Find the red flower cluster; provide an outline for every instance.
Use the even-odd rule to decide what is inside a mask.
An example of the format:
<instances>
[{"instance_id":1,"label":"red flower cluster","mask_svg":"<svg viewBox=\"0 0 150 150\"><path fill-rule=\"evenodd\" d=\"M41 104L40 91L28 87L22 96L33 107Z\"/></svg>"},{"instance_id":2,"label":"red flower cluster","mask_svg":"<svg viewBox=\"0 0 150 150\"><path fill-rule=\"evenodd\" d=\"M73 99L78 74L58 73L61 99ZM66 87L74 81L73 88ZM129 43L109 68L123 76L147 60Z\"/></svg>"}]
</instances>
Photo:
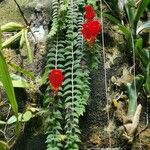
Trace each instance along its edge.
<instances>
[{"instance_id":1,"label":"red flower cluster","mask_svg":"<svg viewBox=\"0 0 150 150\"><path fill-rule=\"evenodd\" d=\"M49 82L55 94L57 94L60 87L61 86L64 79L64 76L61 70L59 69L53 69L49 74L49 78L48 76Z\"/></svg>"},{"instance_id":2,"label":"red flower cluster","mask_svg":"<svg viewBox=\"0 0 150 150\"><path fill-rule=\"evenodd\" d=\"M87 5L86 7L85 5L85 10L86 14L85 15L85 19L88 21L93 20L95 16L95 11L94 13L93 9L91 5Z\"/></svg>"},{"instance_id":3,"label":"red flower cluster","mask_svg":"<svg viewBox=\"0 0 150 150\"><path fill-rule=\"evenodd\" d=\"M82 26L82 30L81 31L83 35L83 38L87 41L88 45L88 47L92 47L90 46L93 45L95 42L96 38L99 33L100 31L101 33L102 27L100 21L96 20L94 20L95 14L91 5L87 5L85 8L86 15L85 13L86 24L85 22Z\"/></svg>"}]
</instances>

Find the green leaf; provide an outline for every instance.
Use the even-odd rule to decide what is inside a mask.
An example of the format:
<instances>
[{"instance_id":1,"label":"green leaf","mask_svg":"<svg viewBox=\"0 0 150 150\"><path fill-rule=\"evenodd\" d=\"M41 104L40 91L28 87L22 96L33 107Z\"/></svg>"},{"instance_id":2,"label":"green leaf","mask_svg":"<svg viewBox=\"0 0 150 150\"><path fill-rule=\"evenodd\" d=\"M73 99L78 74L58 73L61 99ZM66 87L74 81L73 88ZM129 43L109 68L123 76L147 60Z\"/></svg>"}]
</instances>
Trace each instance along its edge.
<instances>
[{"instance_id":1,"label":"green leaf","mask_svg":"<svg viewBox=\"0 0 150 150\"><path fill-rule=\"evenodd\" d=\"M8 145L8 144L3 141L0 140L0 150L9 150L10 149Z\"/></svg>"},{"instance_id":2,"label":"green leaf","mask_svg":"<svg viewBox=\"0 0 150 150\"><path fill-rule=\"evenodd\" d=\"M70 108L72 107L73 103L72 102L68 102L65 100L66 105L65 103L65 109ZM71 99L72 99L72 98L71 97ZM66 118L65 117L65 119L66 119Z\"/></svg>"},{"instance_id":3,"label":"green leaf","mask_svg":"<svg viewBox=\"0 0 150 150\"><path fill-rule=\"evenodd\" d=\"M143 49L142 50L143 45L143 41L142 38L138 38L137 40L136 38L135 45L135 52L136 54L140 59L142 63L146 68L147 66L147 65L150 61L149 56L148 56L146 51Z\"/></svg>"},{"instance_id":4,"label":"green leaf","mask_svg":"<svg viewBox=\"0 0 150 150\"><path fill-rule=\"evenodd\" d=\"M63 85L70 84L72 80L69 78L65 79L65 81L63 83ZM70 74L71 76L71 73ZM65 75L65 77L66 77L66 76Z\"/></svg>"},{"instance_id":5,"label":"green leaf","mask_svg":"<svg viewBox=\"0 0 150 150\"><path fill-rule=\"evenodd\" d=\"M71 90L72 86L73 85L69 84L65 86L63 90L65 91L63 92L70 90Z\"/></svg>"},{"instance_id":6,"label":"green leaf","mask_svg":"<svg viewBox=\"0 0 150 150\"><path fill-rule=\"evenodd\" d=\"M127 0L125 3L125 7L126 11L129 21L130 25L133 25L133 21L135 16L135 4L134 0Z\"/></svg>"},{"instance_id":7,"label":"green leaf","mask_svg":"<svg viewBox=\"0 0 150 150\"><path fill-rule=\"evenodd\" d=\"M80 107L76 108L76 110L78 114L78 116L83 116L83 114L85 111L85 107L81 108Z\"/></svg>"},{"instance_id":8,"label":"green leaf","mask_svg":"<svg viewBox=\"0 0 150 150\"><path fill-rule=\"evenodd\" d=\"M19 39L21 37L22 33L22 31L21 31L17 33L13 36L6 40L4 40L6 41L2 43L2 48L4 48L8 46L12 43Z\"/></svg>"},{"instance_id":9,"label":"green leaf","mask_svg":"<svg viewBox=\"0 0 150 150\"><path fill-rule=\"evenodd\" d=\"M150 28L150 21L148 21L146 22L139 27L137 29L137 34L138 34L142 31L146 29Z\"/></svg>"},{"instance_id":10,"label":"green leaf","mask_svg":"<svg viewBox=\"0 0 150 150\"><path fill-rule=\"evenodd\" d=\"M29 87L29 85L25 79L20 76L14 74L12 75L11 75L13 86L14 87L27 88Z\"/></svg>"},{"instance_id":11,"label":"green leaf","mask_svg":"<svg viewBox=\"0 0 150 150\"><path fill-rule=\"evenodd\" d=\"M148 0L141 0L140 4L136 12L134 13L136 13L134 21L135 27L137 24L137 23L139 20L141 16L146 8L150 1Z\"/></svg>"},{"instance_id":12,"label":"green leaf","mask_svg":"<svg viewBox=\"0 0 150 150\"><path fill-rule=\"evenodd\" d=\"M2 54L1 49L0 50L0 69L1 67L0 75L1 81L4 87L6 92L11 105L13 110L15 113L16 116L18 113L18 107L14 91L10 75L8 69L5 59ZM2 45L1 41L1 37L2 39L1 34L1 30L0 32L0 46L2 49L1 43Z\"/></svg>"},{"instance_id":13,"label":"green leaf","mask_svg":"<svg viewBox=\"0 0 150 150\"><path fill-rule=\"evenodd\" d=\"M148 48L144 48L142 49L146 54L150 62L150 47ZM149 62L148 61L148 63L149 63Z\"/></svg>"},{"instance_id":14,"label":"green leaf","mask_svg":"<svg viewBox=\"0 0 150 150\"><path fill-rule=\"evenodd\" d=\"M68 96L65 100L65 102L72 100L72 96ZM66 105L67 105L67 104L66 103Z\"/></svg>"},{"instance_id":15,"label":"green leaf","mask_svg":"<svg viewBox=\"0 0 150 150\"><path fill-rule=\"evenodd\" d=\"M136 110L137 104L137 96L139 95L137 95L143 84L144 80L144 76L143 76L139 74L139 76L138 74L135 78L135 84L134 81L132 83L128 83L127 85L127 89L129 98L128 111L128 116L129 116L133 117ZM136 83L136 87L135 89L135 85Z\"/></svg>"},{"instance_id":16,"label":"green leaf","mask_svg":"<svg viewBox=\"0 0 150 150\"><path fill-rule=\"evenodd\" d=\"M71 72L67 72L65 75L66 80L68 78L69 78L70 75L71 77L72 73ZM70 67L68 68L66 69L70 71L71 71L72 68Z\"/></svg>"},{"instance_id":17,"label":"green leaf","mask_svg":"<svg viewBox=\"0 0 150 150\"><path fill-rule=\"evenodd\" d=\"M29 85L25 79L17 75L14 74L12 75L11 76L13 87L27 88L29 87ZM4 86L3 85L0 81L0 86Z\"/></svg>"},{"instance_id":18,"label":"green leaf","mask_svg":"<svg viewBox=\"0 0 150 150\"><path fill-rule=\"evenodd\" d=\"M12 124L16 122L17 120L16 116L14 115L12 116L7 120L7 124Z\"/></svg>"},{"instance_id":19,"label":"green leaf","mask_svg":"<svg viewBox=\"0 0 150 150\"><path fill-rule=\"evenodd\" d=\"M145 86L147 94L150 95L150 62L147 67L146 81Z\"/></svg>"},{"instance_id":20,"label":"green leaf","mask_svg":"<svg viewBox=\"0 0 150 150\"><path fill-rule=\"evenodd\" d=\"M59 57L59 55L57 61L60 62L64 62L64 58L63 57Z\"/></svg>"},{"instance_id":21,"label":"green leaf","mask_svg":"<svg viewBox=\"0 0 150 150\"><path fill-rule=\"evenodd\" d=\"M72 93L72 92L73 91L69 90L67 91L62 95L65 96Z\"/></svg>"},{"instance_id":22,"label":"green leaf","mask_svg":"<svg viewBox=\"0 0 150 150\"><path fill-rule=\"evenodd\" d=\"M7 123L5 121L1 121L0 119L0 125L5 125Z\"/></svg>"},{"instance_id":23,"label":"green leaf","mask_svg":"<svg viewBox=\"0 0 150 150\"><path fill-rule=\"evenodd\" d=\"M142 49L143 45L143 39L141 38L137 38L135 42L135 45L136 49Z\"/></svg>"},{"instance_id":24,"label":"green leaf","mask_svg":"<svg viewBox=\"0 0 150 150\"><path fill-rule=\"evenodd\" d=\"M22 33L20 40L20 48L23 48L23 46L25 42L25 30L23 28Z\"/></svg>"},{"instance_id":25,"label":"green leaf","mask_svg":"<svg viewBox=\"0 0 150 150\"><path fill-rule=\"evenodd\" d=\"M103 16L108 18L108 19L114 23L119 27L120 31L122 31L122 32L128 40L128 38L129 38L131 34L127 27L126 27L123 25L122 25L120 21L113 16L105 13L103 13Z\"/></svg>"},{"instance_id":26,"label":"green leaf","mask_svg":"<svg viewBox=\"0 0 150 150\"><path fill-rule=\"evenodd\" d=\"M10 22L6 24L1 26L1 31L4 32L12 32L22 30L24 27L25 26L14 22Z\"/></svg>"},{"instance_id":27,"label":"green leaf","mask_svg":"<svg viewBox=\"0 0 150 150\"><path fill-rule=\"evenodd\" d=\"M24 74L26 76L33 79L34 80L35 80L35 76L34 73L23 68L20 68L22 67L15 65L17 64L9 63L9 65L15 69L17 71Z\"/></svg>"},{"instance_id":28,"label":"green leaf","mask_svg":"<svg viewBox=\"0 0 150 150\"><path fill-rule=\"evenodd\" d=\"M109 19L111 21L116 24L121 24L121 23L118 19L111 15L106 13L101 14L104 16L102 17L105 17Z\"/></svg>"},{"instance_id":29,"label":"green leaf","mask_svg":"<svg viewBox=\"0 0 150 150\"><path fill-rule=\"evenodd\" d=\"M68 66L72 65L72 64L71 60L70 62L69 60L65 65L66 69L67 67Z\"/></svg>"},{"instance_id":30,"label":"green leaf","mask_svg":"<svg viewBox=\"0 0 150 150\"><path fill-rule=\"evenodd\" d=\"M26 33L24 33L25 39L27 50L27 52L29 63L32 63L33 61L33 51L30 46L30 44L28 38L28 31L27 28L24 32Z\"/></svg>"},{"instance_id":31,"label":"green leaf","mask_svg":"<svg viewBox=\"0 0 150 150\"><path fill-rule=\"evenodd\" d=\"M29 121L32 117L33 116L31 112L32 111L26 111L24 114L20 113L18 117L18 120L21 122L25 122ZM7 120L7 124L12 124L16 122L17 122L17 120L16 116L12 115L14 116L12 116Z\"/></svg>"},{"instance_id":32,"label":"green leaf","mask_svg":"<svg viewBox=\"0 0 150 150\"><path fill-rule=\"evenodd\" d=\"M2 49L2 37L1 28L0 31L0 52Z\"/></svg>"},{"instance_id":33,"label":"green leaf","mask_svg":"<svg viewBox=\"0 0 150 150\"><path fill-rule=\"evenodd\" d=\"M126 39L129 39L131 35L131 32L128 30L129 29L124 26L120 24L118 24L118 26L120 30L120 32L121 30L124 35L125 35Z\"/></svg>"},{"instance_id":34,"label":"green leaf","mask_svg":"<svg viewBox=\"0 0 150 150\"><path fill-rule=\"evenodd\" d=\"M48 78L49 73L49 71L50 73L49 68L45 68L45 71L41 78L41 84L40 82L41 85L46 83L46 82Z\"/></svg>"},{"instance_id":35,"label":"green leaf","mask_svg":"<svg viewBox=\"0 0 150 150\"><path fill-rule=\"evenodd\" d=\"M27 111L23 114L19 115L18 119L20 119L18 120L22 122L26 122L29 121L32 117L33 116L31 112L31 111Z\"/></svg>"},{"instance_id":36,"label":"green leaf","mask_svg":"<svg viewBox=\"0 0 150 150\"><path fill-rule=\"evenodd\" d=\"M54 59L56 54L51 52L52 53L48 53L47 55L48 59L50 57L54 57Z\"/></svg>"}]
</instances>

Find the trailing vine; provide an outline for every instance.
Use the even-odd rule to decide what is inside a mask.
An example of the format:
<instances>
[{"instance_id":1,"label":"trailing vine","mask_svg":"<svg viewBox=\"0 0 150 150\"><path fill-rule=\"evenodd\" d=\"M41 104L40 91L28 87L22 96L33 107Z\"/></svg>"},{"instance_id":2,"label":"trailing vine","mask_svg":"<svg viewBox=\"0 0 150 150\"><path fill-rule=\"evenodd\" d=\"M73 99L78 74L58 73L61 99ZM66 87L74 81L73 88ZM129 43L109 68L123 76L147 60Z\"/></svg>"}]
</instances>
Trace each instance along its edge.
<instances>
[{"instance_id":1,"label":"trailing vine","mask_svg":"<svg viewBox=\"0 0 150 150\"><path fill-rule=\"evenodd\" d=\"M59 9L59 4L58 0L52 0L52 26L51 30L49 34L49 38L50 37L54 36L57 32L58 28L58 17L59 13L58 15Z\"/></svg>"},{"instance_id":2,"label":"trailing vine","mask_svg":"<svg viewBox=\"0 0 150 150\"><path fill-rule=\"evenodd\" d=\"M77 6L73 0L70 0L70 3L68 8L67 21L67 28L66 42L67 44L65 50L65 57L70 59L65 63L65 73L68 78L69 76L67 84L64 84L64 93L63 97L65 98L65 106L66 114L65 118L66 122L65 128L66 134L66 138L67 136L66 142L65 149L78 149L78 144L76 143L80 142L78 134L80 133L79 126L78 127L79 119L78 111L79 105L78 99L80 99L80 96L79 96L81 92L80 89L81 88L78 83L80 81L78 77L78 76L80 72L80 55L81 53L78 48L75 47L76 40L75 33L76 35L77 25L78 8Z\"/></svg>"},{"instance_id":3,"label":"trailing vine","mask_svg":"<svg viewBox=\"0 0 150 150\"><path fill-rule=\"evenodd\" d=\"M61 109L62 107L61 97L60 95L62 94L60 89L58 96L55 96L55 94L52 98L52 94L49 87L48 85L45 97L45 105L47 109L47 111L48 117L46 123L47 121L47 130L46 134L48 135L47 138L47 142L46 140L47 145L47 149L49 150L56 149L56 150L62 147L62 145L59 139L60 136L62 131L61 125L60 123L62 119ZM63 65L62 65L64 60L63 55L63 48L64 48L62 44L58 41L58 37L54 38L53 39L53 43L50 44L51 47L48 52L47 59L48 57L47 64L49 65L45 66L50 70L57 67L63 69ZM58 50L59 48L59 52ZM57 63L56 61L57 59Z\"/></svg>"},{"instance_id":4,"label":"trailing vine","mask_svg":"<svg viewBox=\"0 0 150 150\"><path fill-rule=\"evenodd\" d=\"M73 0L63 1L53 0L52 11L53 9L53 21L51 29L49 36L48 43L47 64L45 69L48 75L50 71L56 69L60 69L63 73L65 78L63 83L57 94L56 92L52 98L52 94L53 95L49 86L47 86L45 97L45 107L47 111L47 127L46 131L47 137L46 144L47 142L47 150L63 150L61 149L70 150L78 150L79 148L80 137L79 118L85 111L85 107L87 103L89 96L90 89L89 88L89 67L86 59L87 59L86 52L85 48L86 48L81 31L84 21L83 8L85 4L84 0ZM81 61L85 61L84 65Z\"/></svg>"}]
</instances>

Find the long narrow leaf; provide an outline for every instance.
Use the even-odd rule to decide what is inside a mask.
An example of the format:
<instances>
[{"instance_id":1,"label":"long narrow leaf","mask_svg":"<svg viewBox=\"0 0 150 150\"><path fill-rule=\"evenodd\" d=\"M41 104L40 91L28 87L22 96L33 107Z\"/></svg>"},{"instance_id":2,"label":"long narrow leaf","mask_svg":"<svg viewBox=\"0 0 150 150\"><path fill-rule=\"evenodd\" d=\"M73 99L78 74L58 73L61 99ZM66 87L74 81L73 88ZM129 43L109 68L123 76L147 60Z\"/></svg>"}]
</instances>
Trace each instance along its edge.
<instances>
[{"instance_id":1,"label":"long narrow leaf","mask_svg":"<svg viewBox=\"0 0 150 150\"><path fill-rule=\"evenodd\" d=\"M26 29L22 29L22 34L20 40L20 48L23 48L23 46L25 42L25 31L24 30Z\"/></svg>"},{"instance_id":2,"label":"long narrow leaf","mask_svg":"<svg viewBox=\"0 0 150 150\"><path fill-rule=\"evenodd\" d=\"M148 63L150 63L149 55L143 48L142 50L143 44L143 39L142 38L138 38L137 40L136 38L135 47L135 53L137 57L139 57L143 65L143 66L147 67Z\"/></svg>"},{"instance_id":3,"label":"long narrow leaf","mask_svg":"<svg viewBox=\"0 0 150 150\"><path fill-rule=\"evenodd\" d=\"M135 78L135 82L137 82L135 83L134 84L134 80L132 83L128 83L127 85L127 89L129 98L128 111L128 115L129 117L133 117L136 110L137 104L137 99L138 95L137 95L143 84L144 80L144 76L143 76L139 74L139 76L138 74ZM136 89L135 86L135 85L136 84L136 85Z\"/></svg>"},{"instance_id":4,"label":"long narrow leaf","mask_svg":"<svg viewBox=\"0 0 150 150\"><path fill-rule=\"evenodd\" d=\"M34 73L30 71L19 66L13 63L9 63L9 65L17 71L25 75L26 77L31 78L34 80L35 80L35 76Z\"/></svg>"},{"instance_id":5,"label":"long narrow leaf","mask_svg":"<svg viewBox=\"0 0 150 150\"><path fill-rule=\"evenodd\" d=\"M2 47L3 46L0 46L1 47L0 52L0 68L1 68L0 72L1 82L2 82L6 92L9 100L11 104L13 110L16 116L18 113L18 106L17 104L15 95L14 90L13 88L11 79L9 73L7 65L4 57L3 56L1 51ZM1 34L1 29L0 31L0 42L2 37ZM2 45L1 41L0 44L0 45Z\"/></svg>"},{"instance_id":6,"label":"long narrow leaf","mask_svg":"<svg viewBox=\"0 0 150 150\"><path fill-rule=\"evenodd\" d=\"M121 23L118 19L113 16L109 14L103 13L103 16L107 18L114 23L119 27L120 31L122 31L122 32L125 36L127 40L129 38L131 34L127 27L126 27L123 25Z\"/></svg>"},{"instance_id":7,"label":"long narrow leaf","mask_svg":"<svg viewBox=\"0 0 150 150\"><path fill-rule=\"evenodd\" d=\"M116 24L121 24L121 23L118 19L111 15L106 13L103 13L103 17L105 17L109 19L111 21Z\"/></svg>"},{"instance_id":8,"label":"long narrow leaf","mask_svg":"<svg viewBox=\"0 0 150 150\"><path fill-rule=\"evenodd\" d=\"M146 80L146 84L145 85L146 91L149 97L150 93L150 62L147 67L147 71Z\"/></svg>"},{"instance_id":9,"label":"long narrow leaf","mask_svg":"<svg viewBox=\"0 0 150 150\"><path fill-rule=\"evenodd\" d=\"M2 49L2 37L1 28L0 31L0 52Z\"/></svg>"},{"instance_id":10,"label":"long narrow leaf","mask_svg":"<svg viewBox=\"0 0 150 150\"><path fill-rule=\"evenodd\" d=\"M25 35L25 39L27 50L27 52L29 63L32 63L33 61L33 52L30 46L30 44L28 38L28 30L27 29L23 32L25 32L24 37Z\"/></svg>"},{"instance_id":11,"label":"long narrow leaf","mask_svg":"<svg viewBox=\"0 0 150 150\"><path fill-rule=\"evenodd\" d=\"M131 34L127 27L124 26L120 24L118 24L118 26L120 30L120 32L121 30L124 35L125 35L126 39L129 39L131 36Z\"/></svg>"},{"instance_id":12,"label":"long narrow leaf","mask_svg":"<svg viewBox=\"0 0 150 150\"><path fill-rule=\"evenodd\" d=\"M128 18L130 25L133 25L133 21L135 16L135 1L133 0L127 0L125 4L125 8Z\"/></svg>"},{"instance_id":13,"label":"long narrow leaf","mask_svg":"<svg viewBox=\"0 0 150 150\"><path fill-rule=\"evenodd\" d=\"M6 24L1 26L1 31L4 32L12 32L22 30L24 27L24 25L13 22L10 22Z\"/></svg>"},{"instance_id":14,"label":"long narrow leaf","mask_svg":"<svg viewBox=\"0 0 150 150\"><path fill-rule=\"evenodd\" d=\"M134 21L135 25L136 25L140 18L146 8L150 1L148 0L141 0L140 5L137 10Z\"/></svg>"},{"instance_id":15,"label":"long narrow leaf","mask_svg":"<svg viewBox=\"0 0 150 150\"><path fill-rule=\"evenodd\" d=\"M21 31L17 33L13 36L8 39L4 42L2 44L2 48L4 48L8 46L13 42L17 40L22 34L22 31Z\"/></svg>"},{"instance_id":16,"label":"long narrow leaf","mask_svg":"<svg viewBox=\"0 0 150 150\"><path fill-rule=\"evenodd\" d=\"M3 141L0 140L0 150L9 150L10 149L8 145L8 144Z\"/></svg>"},{"instance_id":17,"label":"long narrow leaf","mask_svg":"<svg viewBox=\"0 0 150 150\"><path fill-rule=\"evenodd\" d=\"M12 75L11 76L13 87L26 88L30 87L29 86L28 82L23 78L20 76L14 74ZM0 80L0 86L4 86L3 85Z\"/></svg>"}]
</instances>

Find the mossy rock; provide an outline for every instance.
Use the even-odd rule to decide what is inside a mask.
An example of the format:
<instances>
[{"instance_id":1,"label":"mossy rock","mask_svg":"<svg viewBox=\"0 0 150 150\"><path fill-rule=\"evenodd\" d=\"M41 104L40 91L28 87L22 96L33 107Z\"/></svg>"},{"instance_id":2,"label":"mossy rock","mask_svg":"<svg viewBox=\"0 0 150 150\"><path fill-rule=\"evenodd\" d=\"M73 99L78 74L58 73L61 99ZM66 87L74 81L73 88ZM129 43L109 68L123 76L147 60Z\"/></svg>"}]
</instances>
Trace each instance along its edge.
<instances>
[{"instance_id":1,"label":"mossy rock","mask_svg":"<svg viewBox=\"0 0 150 150\"><path fill-rule=\"evenodd\" d=\"M19 22L17 23L22 22L23 24L23 20L21 15L14 1L12 0L4 0L6 1L2 1L0 4L0 25L10 22ZM34 0L19 0L16 2L18 2L20 6L26 5L30 2Z\"/></svg>"},{"instance_id":2,"label":"mossy rock","mask_svg":"<svg viewBox=\"0 0 150 150\"><path fill-rule=\"evenodd\" d=\"M24 21L18 9L18 8L15 3L14 0L5 0L1 2L0 3L0 25L1 25L5 24L9 22L13 22L24 23ZM50 15L51 5L51 0L17 0L18 3L24 13L25 16L30 23L30 18L32 13L33 14L35 9L37 6L38 5L42 5L43 11L44 9L44 15L45 13L47 17L48 16Z\"/></svg>"}]
</instances>

